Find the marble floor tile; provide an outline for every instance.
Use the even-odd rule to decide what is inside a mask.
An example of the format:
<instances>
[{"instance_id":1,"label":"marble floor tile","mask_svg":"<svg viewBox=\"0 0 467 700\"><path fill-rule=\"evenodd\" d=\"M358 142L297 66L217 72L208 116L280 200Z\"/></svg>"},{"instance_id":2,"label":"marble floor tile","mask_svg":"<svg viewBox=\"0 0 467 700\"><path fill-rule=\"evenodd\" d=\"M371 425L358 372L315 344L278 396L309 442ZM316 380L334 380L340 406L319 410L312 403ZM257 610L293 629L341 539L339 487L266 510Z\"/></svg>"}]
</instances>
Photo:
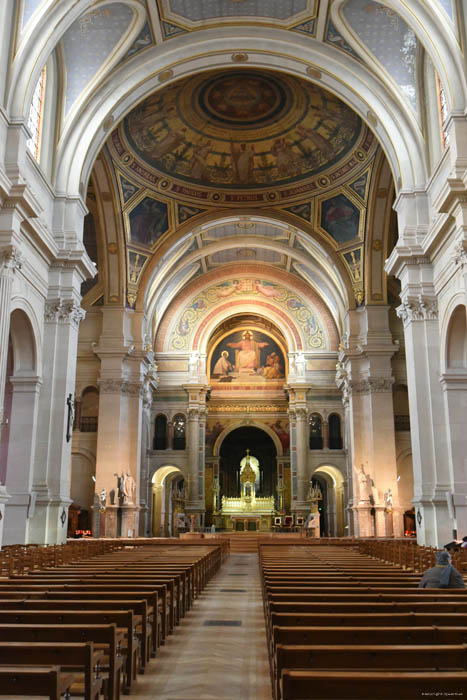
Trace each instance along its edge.
<instances>
[{"instance_id":1,"label":"marble floor tile","mask_svg":"<svg viewBox=\"0 0 467 700\"><path fill-rule=\"evenodd\" d=\"M157 658L151 661L144 676L139 675L131 696L143 700L271 700L271 688L257 554L232 554L206 588L174 633L159 651ZM204 625L205 621L229 621L242 624L233 626L221 624ZM241 571L243 575L236 580L232 575Z\"/></svg>"}]
</instances>

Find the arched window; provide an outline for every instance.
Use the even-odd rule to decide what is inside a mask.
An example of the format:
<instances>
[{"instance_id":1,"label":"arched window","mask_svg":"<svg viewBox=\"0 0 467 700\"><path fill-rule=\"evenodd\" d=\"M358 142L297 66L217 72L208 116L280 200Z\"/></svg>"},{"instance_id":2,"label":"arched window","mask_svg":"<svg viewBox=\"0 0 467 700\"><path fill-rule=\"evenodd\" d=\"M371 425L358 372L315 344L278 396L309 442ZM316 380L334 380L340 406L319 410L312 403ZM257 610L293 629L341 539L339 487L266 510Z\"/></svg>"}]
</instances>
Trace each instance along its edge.
<instances>
[{"instance_id":1,"label":"arched window","mask_svg":"<svg viewBox=\"0 0 467 700\"><path fill-rule=\"evenodd\" d=\"M97 432L98 426L99 402L99 392L95 387L89 386L82 392L80 412L79 429L82 432Z\"/></svg>"},{"instance_id":2,"label":"arched window","mask_svg":"<svg viewBox=\"0 0 467 700\"><path fill-rule=\"evenodd\" d=\"M449 144L449 137L444 127L446 121L449 115L447 102L445 92L442 84L438 74L436 72L436 80L438 103L439 126L440 130L441 142L444 150Z\"/></svg>"},{"instance_id":3,"label":"arched window","mask_svg":"<svg viewBox=\"0 0 467 700\"><path fill-rule=\"evenodd\" d=\"M341 421L339 414L331 414L328 419L329 427L329 449L342 449Z\"/></svg>"},{"instance_id":4,"label":"arched window","mask_svg":"<svg viewBox=\"0 0 467 700\"><path fill-rule=\"evenodd\" d=\"M44 112L44 102L46 79L46 65L42 70L34 91L29 112L28 121L28 127L31 133L31 137L27 142L27 147L37 162L39 162L43 120Z\"/></svg>"},{"instance_id":5,"label":"arched window","mask_svg":"<svg viewBox=\"0 0 467 700\"><path fill-rule=\"evenodd\" d=\"M167 417L162 414L158 414L155 419L155 428L153 446L153 450L163 450L167 449Z\"/></svg>"},{"instance_id":6,"label":"arched window","mask_svg":"<svg viewBox=\"0 0 467 700\"><path fill-rule=\"evenodd\" d=\"M186 417L182 414L177 414L173 420L173 450L184 450L186 447Z\"/></svg>"},{"instance_id":7,"label":"arched window","mask_svg":"<svg viewBox=\"0 0 467 700\"><path fill-rule=\"evenodd\" d=\"M323 449L322 422L321 416L316 413L312 413L310 420L310 436L309 443L310 449Z\"/></svg>"}]
</instances>

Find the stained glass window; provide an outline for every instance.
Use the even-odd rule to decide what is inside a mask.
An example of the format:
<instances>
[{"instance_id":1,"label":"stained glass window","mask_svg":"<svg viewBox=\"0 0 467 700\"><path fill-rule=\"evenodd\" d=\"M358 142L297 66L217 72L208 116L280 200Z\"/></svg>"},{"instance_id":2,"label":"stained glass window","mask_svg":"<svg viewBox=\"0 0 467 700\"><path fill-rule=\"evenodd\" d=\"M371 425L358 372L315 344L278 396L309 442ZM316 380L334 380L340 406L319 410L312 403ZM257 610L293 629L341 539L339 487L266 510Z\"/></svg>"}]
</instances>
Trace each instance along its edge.
<instances>
[{"instance_id":1,"label":"stained glass window","mask_svg":"<svg viewBox=\"0 0 467 700\"><path fill-rule=\"evenodd\" d=\"M46 77L46 67L44 66L35 88L30 108L28 120L28 127L32 135L27 144L28 149L36 160L39 161L40 155L41 135L43 118L44 100Z\"/></svg>"}]
</instances>

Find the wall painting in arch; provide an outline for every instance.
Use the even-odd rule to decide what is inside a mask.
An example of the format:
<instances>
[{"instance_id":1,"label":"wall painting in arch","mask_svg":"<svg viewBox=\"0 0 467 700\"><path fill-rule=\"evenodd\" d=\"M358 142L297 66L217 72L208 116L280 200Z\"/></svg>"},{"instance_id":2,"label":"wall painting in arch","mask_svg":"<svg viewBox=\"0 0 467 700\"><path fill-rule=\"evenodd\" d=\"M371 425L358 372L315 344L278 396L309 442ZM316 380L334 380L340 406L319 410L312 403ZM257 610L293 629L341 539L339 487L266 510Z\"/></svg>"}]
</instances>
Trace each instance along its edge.
<instances>
[{"instance_id":1,"label":"wall painting in arch","mask_svg":"<svg viewBox=\"0 0 467 700\"><path fill-rule=\"evenodd\" d=\"M276 389L280 387L285 382L286 365L283 351L279 345L270 335L252 328L243 328L230 333L221 339L215 346L210 357L209 366L211 384L223 389L232 386L250 386L258 389L270 387Z\"/></svg>"}]
</instances>

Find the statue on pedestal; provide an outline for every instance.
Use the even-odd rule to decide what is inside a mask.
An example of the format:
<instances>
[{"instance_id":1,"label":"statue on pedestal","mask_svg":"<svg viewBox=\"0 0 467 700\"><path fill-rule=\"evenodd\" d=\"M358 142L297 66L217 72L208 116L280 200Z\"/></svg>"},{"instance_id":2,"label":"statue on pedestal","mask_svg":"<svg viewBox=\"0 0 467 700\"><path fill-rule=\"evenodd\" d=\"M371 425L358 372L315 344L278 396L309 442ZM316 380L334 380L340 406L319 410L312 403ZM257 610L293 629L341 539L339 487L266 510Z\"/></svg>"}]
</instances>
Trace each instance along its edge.
<instances>
[{"instance_id":1,"label":"statue on pedestal","mask_svg":"<svg viewBox=\"0 0 467 700\"><path fill-rule=\"evenodd\" d=\"M123 505L135 505L136 487L136 483L134 479L128 471L126 474L122 471L122 474L119 476L116 474L118 481L118 487L119 495L123 502Z\"/></svg>"}]
</instances>

